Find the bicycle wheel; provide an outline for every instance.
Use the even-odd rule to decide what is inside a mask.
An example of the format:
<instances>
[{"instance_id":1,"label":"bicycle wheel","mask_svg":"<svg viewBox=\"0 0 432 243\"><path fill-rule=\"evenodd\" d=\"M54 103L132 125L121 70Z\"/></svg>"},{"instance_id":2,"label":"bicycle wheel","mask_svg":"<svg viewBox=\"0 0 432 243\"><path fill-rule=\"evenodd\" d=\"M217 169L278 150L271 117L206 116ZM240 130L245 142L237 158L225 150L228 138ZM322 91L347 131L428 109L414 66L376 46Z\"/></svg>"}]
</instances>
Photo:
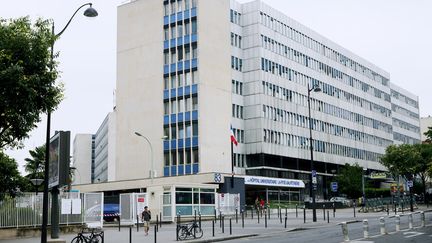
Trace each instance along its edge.
<instances>
[{"instance_id":1,"label":"bicycle wheel","mask_svg":"<svg viewBox=\"0 0 432 243\"><path fill-rule=\"evenodd\" d=\"M77 237L76 235L76 237L72 239L71 243L84 243L85 242L81 237L79 234Z\"/></svg>"},{"instance_id":2,"label":"bicycle wheel","mask_svg":"<svg viewBox=\"0 0 432 243\"><path fill-rule=\"evenodd\" d=\"M188 237L189 233L187 228L183 227L179 230L179 238L180 240L184 240Z\"/></svg>"},{"instance_id":3,"label":"bicycle wheel","mask_svg":"<svg viewBox=\"0 0 432 243\"><path fill-rule=\"evenodd\" d=\"M195 230L195 238L201 238L203 236L203 232L201 228L200 227L196 227Z\"/></svg>"},{"instance_id":4,"label":"bicycle wheel","mask_svg":"<svg viewBox=\"0 0 432 243\"><path fill-rule=\"evenodd\" d=\"M103 242L102 235L99 233L95 234L94 235L91 242L97 243L101 243Z\"/></svg>"}]
</instances>

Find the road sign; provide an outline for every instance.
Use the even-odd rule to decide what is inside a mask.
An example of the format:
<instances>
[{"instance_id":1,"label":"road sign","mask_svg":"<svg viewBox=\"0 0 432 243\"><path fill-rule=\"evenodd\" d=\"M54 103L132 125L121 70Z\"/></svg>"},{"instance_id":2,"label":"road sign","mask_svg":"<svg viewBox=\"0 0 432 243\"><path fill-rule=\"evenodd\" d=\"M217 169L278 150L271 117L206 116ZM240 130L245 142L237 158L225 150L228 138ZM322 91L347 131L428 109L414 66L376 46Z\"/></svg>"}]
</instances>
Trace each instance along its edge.
<instances>
[{"instance_id":1,"label":"road sign","mask_svg":"<svg viewBox=\"0 0 432 243\"><path fill-rule=\"evenodd\" d=\"M408 180L407 183L408 188L409 187L413 187L413 181L412 180Z\"/></svg>"},{"instance_id":2,"label":"road sign","mask_svg":"<svg viewBox=\"0 0 432 243\"><path fill-rule=\"evenodd\" d=\"M219 173L215 173L214 176L214 180L216 183L220 183L222 179L221 174Z\"/></svg>"},{"instance_id":3,"label":"road sign","mask_svg":"<svg viewBox=\"0 0 432 243\"><path fill-rule=\"evenodd\" d=\"M312 177L316 177L316 170L312 170L312 171L311 174L312 172Z\"/></svg>"},{"instance_id":4,"label":"road sign","mask_svg":"<svg viewBox=\"0 0 432 243\"><path fill-rule=\"evenodd\" d=\"M313 184L317 184L317 178L316 177L312 177L312 182Z\"/></svg>"},{"instance_id":5,"label":"road sign","mask_svg":"<svg viewBox=\"0 0 432 243\"><path fill-rule=\"evenodd\" d=\"M331 188L333 192L337 192L338 188L338 183L336 182L331 182Z\"/></svg>"}]
</instances>

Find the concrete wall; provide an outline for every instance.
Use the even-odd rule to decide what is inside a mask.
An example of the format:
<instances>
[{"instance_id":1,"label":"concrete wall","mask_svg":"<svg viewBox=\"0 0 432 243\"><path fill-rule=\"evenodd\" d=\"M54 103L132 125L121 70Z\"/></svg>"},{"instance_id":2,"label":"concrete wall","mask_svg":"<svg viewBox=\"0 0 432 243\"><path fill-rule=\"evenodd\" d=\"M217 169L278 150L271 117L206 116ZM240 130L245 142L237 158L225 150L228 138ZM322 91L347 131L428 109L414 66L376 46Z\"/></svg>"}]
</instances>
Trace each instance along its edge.
<instances>
[{"instance_id":1,"label":"concrete wall","mask_svg":"<svg viewBox=\"0 0 432 243\"><path fill-rule=\"evenodd\" d=\"M77 171L75 171L74 179L73 184L84 184L91 183L92 163L92 134L76 134L73 144L73 167L75 167Z\"/></svg>"}]
</instances>

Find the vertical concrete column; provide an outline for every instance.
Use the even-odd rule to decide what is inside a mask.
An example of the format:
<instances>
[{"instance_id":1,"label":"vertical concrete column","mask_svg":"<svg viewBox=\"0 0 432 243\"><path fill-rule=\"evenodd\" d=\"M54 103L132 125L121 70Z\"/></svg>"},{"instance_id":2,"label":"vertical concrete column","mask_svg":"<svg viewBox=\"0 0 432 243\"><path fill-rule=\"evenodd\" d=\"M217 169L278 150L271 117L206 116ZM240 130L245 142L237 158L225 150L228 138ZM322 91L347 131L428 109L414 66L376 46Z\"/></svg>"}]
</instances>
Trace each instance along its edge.
<instances>
[{"instance_id":1,"label":"vertical concrete column","mask_svg":"<svg viewBox=\"0 0 432 243\"><path fill-rule=\"evenodd\" d=\"M400 216L398 215L395 216L396 231L397 232L401 231L400 230Z\"/></svg>"},{"instance_id":2,"label":"vertical concrete column","mask_svg":"<svg viewBox=\"0 0 432 243\"><path fill-rule=\"evenodd\" d=\"M343 236L344 237L344 241L347 242L349 241L348 230L347 224L346 222L342 222L341 224Z\"/></svg>"},{"instance_id":3,"label":"vertical concrete column","mask_svg":"<svg viewBox=\"0 0 432 243\"><path fill-rule=\"evenodd\" d=\"M380 217L380 231L381 235L385 235L386 234L385 223L384 217Z\"/></svg>"},{"instance_id":4,"label":"vertical concrete column","mask_svg":"<svg viewBox=\"0 0 432 243\"><path fill-rule=\"evenodd\" d=\"M363 221L363 232L364 238L369 238L369 230L368 221L369 220L365 219Z\"/></svg>"}]
</instances>

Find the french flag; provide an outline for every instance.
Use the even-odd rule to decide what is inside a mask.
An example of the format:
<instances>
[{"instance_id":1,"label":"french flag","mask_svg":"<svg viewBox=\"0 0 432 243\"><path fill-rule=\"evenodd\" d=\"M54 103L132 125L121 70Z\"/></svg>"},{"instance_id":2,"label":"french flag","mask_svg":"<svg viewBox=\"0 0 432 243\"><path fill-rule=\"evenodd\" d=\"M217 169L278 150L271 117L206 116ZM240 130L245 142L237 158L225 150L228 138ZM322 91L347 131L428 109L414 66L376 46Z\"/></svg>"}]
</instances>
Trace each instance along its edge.
<instances>
[{"instance_id":1,"label":"french flag","mask_svg":"<svg viewBox=\"0 0 432 243\"><path fill-rule=\"evenodd\" d=\"M230 135L231 139L231 143L234 143L237 147L238 143L238 142L234 134L234 132L232 126L231 127L231 137Z\"/></svg>"}]
</instances>

